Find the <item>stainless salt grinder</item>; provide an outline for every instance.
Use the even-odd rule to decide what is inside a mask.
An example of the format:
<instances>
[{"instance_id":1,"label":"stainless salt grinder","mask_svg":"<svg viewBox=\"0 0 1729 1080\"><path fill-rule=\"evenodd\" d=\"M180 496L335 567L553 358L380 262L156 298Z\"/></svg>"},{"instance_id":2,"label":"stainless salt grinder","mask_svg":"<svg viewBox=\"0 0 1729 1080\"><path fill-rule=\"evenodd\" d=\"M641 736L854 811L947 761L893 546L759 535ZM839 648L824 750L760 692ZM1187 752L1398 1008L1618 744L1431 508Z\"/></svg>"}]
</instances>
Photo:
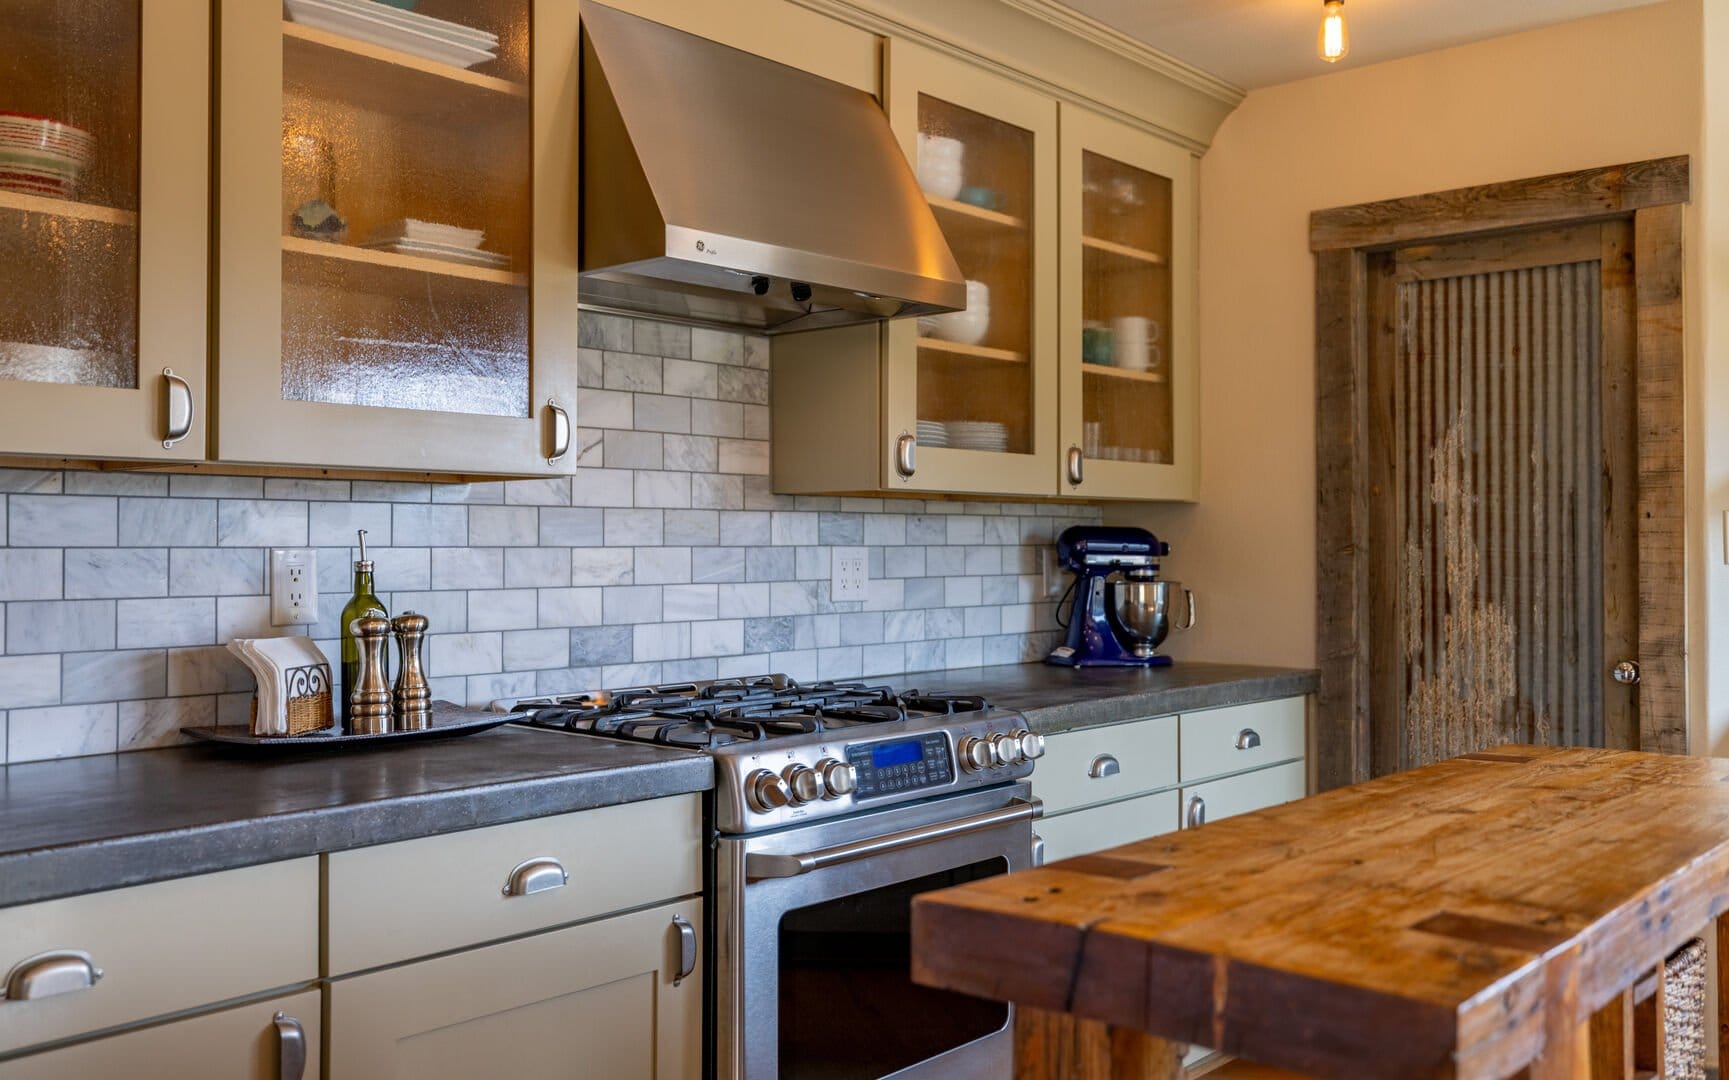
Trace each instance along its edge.
<instances>
[{"instance_id":1,"label":"stainless salt grinder","mask_svg":"<svg viewBox=\"0 0 1729 1080\"><path fill-rule=\"evenodd\" d=\"M391 624L376 608L350 622L350 629L360 648L360 669L350 693L351 716L347 735L388 734L392 725L392 695L386 676L387 653Z\"/></svg>"},{"instance_id":2,"label":"stainless salt grinder","mask_svg":"<svg viewBox=\"0 0 1729 1080\"><path fill-rule=\"evenodd\" d=\"M394 688L394 730L401 731L423 730L431 726L431 693L424 670L423 648L429 621L426 616L406 610L391 621L397 642L400 661Z\"/></svg>"}]
</instances>

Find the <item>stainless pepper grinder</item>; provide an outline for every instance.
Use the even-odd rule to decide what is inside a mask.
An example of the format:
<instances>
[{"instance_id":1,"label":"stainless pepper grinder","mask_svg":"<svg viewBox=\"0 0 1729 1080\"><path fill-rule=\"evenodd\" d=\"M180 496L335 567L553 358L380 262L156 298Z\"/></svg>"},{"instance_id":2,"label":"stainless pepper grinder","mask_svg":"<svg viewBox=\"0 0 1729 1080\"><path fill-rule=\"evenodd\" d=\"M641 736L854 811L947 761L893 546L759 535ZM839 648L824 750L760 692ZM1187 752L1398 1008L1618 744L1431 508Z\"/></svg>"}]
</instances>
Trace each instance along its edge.
<instances>
[{"instance_id":1,"label":"stainless pepper grinder","mask_svg":"<svg viewBox=\"0 0 1729 1080\"><path fill-rule=\"evenodd\" d=\"M360 671L350 691L350 720L347 735L385 734L392 729L392 694L386 675L387 653L391 624L381 611L372 609L350 623L350 630L360 647Z\"/></svg>"},{"instance_id":2,"label":"stainless pepper grinder","mask_svg":"<svg viewBox=\"0 0 1729 1080\"><path fill-rule=\"evenodd\" d=\"M400 661L393 692L395 716L393 730L402 731L423 730L431 726L431 692L426 678L422 652L429 621L426 616L406 610L391 621L397 642Z\"/></svg>"}]
</instances>

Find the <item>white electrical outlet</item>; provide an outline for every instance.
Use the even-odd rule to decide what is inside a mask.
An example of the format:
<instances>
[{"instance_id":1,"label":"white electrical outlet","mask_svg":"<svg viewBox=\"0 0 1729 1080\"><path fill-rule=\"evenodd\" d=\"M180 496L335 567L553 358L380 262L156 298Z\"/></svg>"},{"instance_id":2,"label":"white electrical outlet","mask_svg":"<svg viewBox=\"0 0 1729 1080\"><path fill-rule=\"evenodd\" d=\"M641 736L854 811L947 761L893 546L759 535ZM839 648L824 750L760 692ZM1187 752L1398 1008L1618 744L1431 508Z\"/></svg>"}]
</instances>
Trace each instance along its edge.
<instances>
[{"instance_id":1,"label":"white electrical outlet","mask_svg":"<svg viewBox=\"0 0 1729 1080\"><path fill-rule=\"evenodd\" d=\"M316 551L312 549L289 549L273 548L270 552L270 577L271 621L273 626L302 625L315 624L318 620Z\"/></svg>"},{"instance_id":2,"label":"white electrical outlet","mask_svg":"<svg viewBox=\"0 0 1729 1080\"><path fill-rule=\"evenodd\" d=\"M1060 599L1066 592L1070 579L1059 562L1055 548L1047 545L1040 549L1041 586L1044 599L1049 600Z\"/></svg>"},{"instance_id":3,"label":"white electrical outlet","mask_svg":"<svg viewBox=\"0 0 1729 1080\"><path fill-rule=\"evenodd\" d=\"M863 547L834 547L832 554L832 569L831 600L836 601L864 601L867 597L868 565L868 550Z\"/></svg>"}]
</instances>

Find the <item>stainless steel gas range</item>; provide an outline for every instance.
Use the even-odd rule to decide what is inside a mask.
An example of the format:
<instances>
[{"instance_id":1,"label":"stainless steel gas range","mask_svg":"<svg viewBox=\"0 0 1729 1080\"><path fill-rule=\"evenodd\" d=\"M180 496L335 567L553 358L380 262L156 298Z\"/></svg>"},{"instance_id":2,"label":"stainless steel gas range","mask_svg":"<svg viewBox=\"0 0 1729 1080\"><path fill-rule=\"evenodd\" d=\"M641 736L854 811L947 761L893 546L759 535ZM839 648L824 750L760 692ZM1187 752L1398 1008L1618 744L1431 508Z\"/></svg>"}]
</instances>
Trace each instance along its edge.
<instances>
[{"instance_id":1,"label":"stainless steel gas range","mask_svg":"<svg viewBox=\"0 0 1729 1080\"><path fill-rule=\"evenodd\" d=\"M1011 1074L1011 1013L1008 1005L921 987L910 980L910 907L916 894L1030 866L1036 861L1032 821L1041 811L1027 781L1044 744L1019 715L972 696L911 692L858 682L799 683L777 675L517 701L534 725L605 737L641 740L708 753L717 765L710 874L712 1066L720 1080L928 1078L998 1080Z\"/></svg>"}]
</instances>

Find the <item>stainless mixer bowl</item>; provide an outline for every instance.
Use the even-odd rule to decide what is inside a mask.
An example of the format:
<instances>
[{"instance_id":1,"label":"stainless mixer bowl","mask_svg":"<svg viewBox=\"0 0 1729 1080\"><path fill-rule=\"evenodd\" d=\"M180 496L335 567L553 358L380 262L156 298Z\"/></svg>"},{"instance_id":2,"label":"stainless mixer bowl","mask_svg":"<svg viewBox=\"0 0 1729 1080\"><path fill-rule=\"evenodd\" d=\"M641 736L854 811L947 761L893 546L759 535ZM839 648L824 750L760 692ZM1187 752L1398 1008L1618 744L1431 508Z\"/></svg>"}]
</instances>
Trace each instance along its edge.
<instances>
[{"instance_id":1,"label":"stainless mixer bowl","mask_svg":"<svg viewBox=\"0 0 1729 1080\"><path fill-rule=\"evenodd\" d=\"M1150 581L1117 579L1109 583L1107 599L1113 622L1126 638L1125 642L1137 656L1151 657L1173 628L1172 609L1172 595L1182 595L1188 608L1187 621L1175 627L1186 630L1194 625L1194 607L1192 594L1178 583L1164 580Z\"/></svg>"}]
</instances>

